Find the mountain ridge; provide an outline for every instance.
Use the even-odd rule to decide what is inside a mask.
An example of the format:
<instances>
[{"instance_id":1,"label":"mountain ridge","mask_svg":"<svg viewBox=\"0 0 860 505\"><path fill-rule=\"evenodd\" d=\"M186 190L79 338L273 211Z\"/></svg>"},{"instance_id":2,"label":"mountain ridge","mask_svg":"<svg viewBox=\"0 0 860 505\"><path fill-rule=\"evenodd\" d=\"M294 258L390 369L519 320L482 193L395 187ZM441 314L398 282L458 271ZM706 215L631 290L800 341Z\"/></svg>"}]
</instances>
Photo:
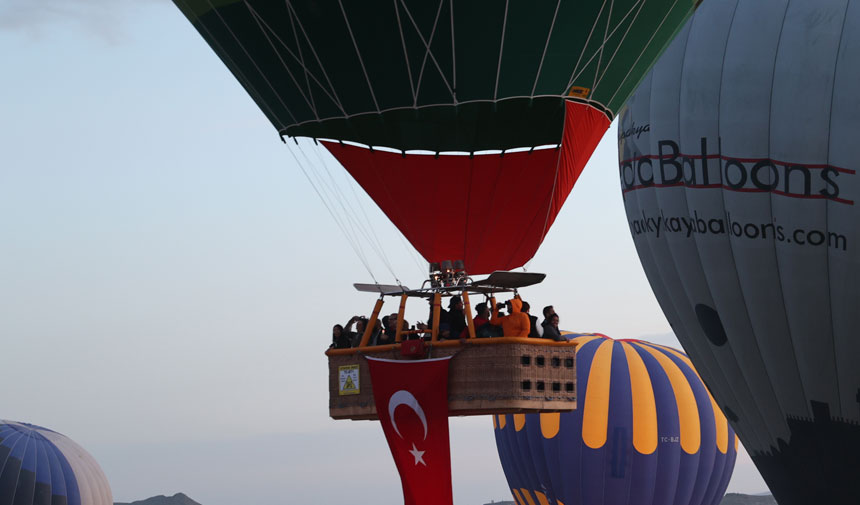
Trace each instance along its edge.
<instances>
[{"instance_id":1,"label":"mountain ridge","mask_svg":"<svg viewBox=\"0 0 860 505\"><path fill-rule=\"evenodd\" d=\"M195 501L183 493L179 492L171 496L159 495L133 502L115 502L114 505L202 505Z\"/></svg>"}]
</instances>

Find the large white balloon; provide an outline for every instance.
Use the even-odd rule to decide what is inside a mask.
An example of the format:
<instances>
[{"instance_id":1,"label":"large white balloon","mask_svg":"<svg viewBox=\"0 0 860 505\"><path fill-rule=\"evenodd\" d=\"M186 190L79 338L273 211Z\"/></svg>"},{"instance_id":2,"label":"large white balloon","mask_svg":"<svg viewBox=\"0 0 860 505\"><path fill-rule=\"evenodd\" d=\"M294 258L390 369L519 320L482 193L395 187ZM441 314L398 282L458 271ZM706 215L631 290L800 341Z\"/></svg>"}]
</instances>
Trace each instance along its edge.
<instances>
[{"instance_id":1,"label":"large white balloon","mask_svg":"<svg viewBox=\"0 0 860 505\"><path fill-rule=\"evenodd\" d=\"M668 320L781 504L860 503L860 208L860 53L860 2L847 0L705 0L620 113L619 174L631 232L646 274Z\"/></svg>"}]
</instances>

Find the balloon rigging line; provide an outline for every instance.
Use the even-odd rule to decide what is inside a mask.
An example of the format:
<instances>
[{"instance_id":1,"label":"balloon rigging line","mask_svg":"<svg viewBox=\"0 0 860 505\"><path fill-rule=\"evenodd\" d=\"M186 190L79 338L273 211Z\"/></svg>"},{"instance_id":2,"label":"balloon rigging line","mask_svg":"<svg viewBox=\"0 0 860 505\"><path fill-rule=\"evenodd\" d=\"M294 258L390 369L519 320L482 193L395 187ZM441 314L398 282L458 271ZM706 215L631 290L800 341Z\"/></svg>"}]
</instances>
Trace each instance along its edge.
<instances>
[{"instance_id":1,"label":"balloon rigging line","mask_svg":"<svg viewBox=\"0 0 860 505\"><path fill-rule=\"evenodd\" d=\"M559 172L559 168L561 164L561 151L559 150L556 163L556 169L551 192L550 201L547 207L547 214L543 231L542 230L540 241L542 241L545 235L547 228L554 195ZM516 256L517 252L526 244L522 240L517 247L513 249L506 263L510 264ZM538 218L541 209L537 209L534 214L534 216L526 229L530 229ZM523 164L515 180L520 180L521 177L526 169L525 163ZM562 136L564 133L564 127L563 125Z\"/></svg>"},{"instance_id":2,"label":"balloon rigging line","mask_svg":"<svg viewBox=\"0 0 860 505\"><path fill-rule=\"evenodd\" d=\"M590 63L597 57L602 54L605 45L615 34L621 27L624 22L639 5L640 9L646 0L639 0L634 3L626 13L617 23L613 29L605 35L604 40L591 56L580 69L581 56L571 76L566 89L568 89L572 86L574 81L585 71ZM642 50L636 60L638 62L648 45L649 44L644 44ZM659 30L659 26L658 29L655 29L649 42L650 42ZM668 17L668 11L662 20L660 27ZM604 69L604 75L606 72L606 68L613 62L610 60ZM677 3L677 0L674 1L673 7L668 10L671 11ZM596 70L596 74L600 72L599 64ZM628 74L631 72L635 65L630 67ZM607 17L607 30L609 25L609 20ZM589 41L593 33L592 31L589 36ZM596 27L596 23L593 28L594 29ZM585 47L584 49L582 54L584 54Z\"/></svg>"},{"instance_id":3,"label":"balloon rigging line","mask_svg":"<svg viewBox=\"0 0 860 505\"><path fill-rule=\"evenodd\" d=\"M454 10L454 0L450 0L450 20L451 40L452 74L453 90L455 91L454 102L456 105L457 101L456 93L457 85L456 62L455 39Z\"/></svg>"},{"instance_id":4,"label":"balloon rigging line","mask_svg":"<svg viewBox=\"0 0 860 505\"><path fill-rule=\"evenodd\" d=\"M375 283L378 283L370 267L359 248L354 242L336 215L332 210L328 203L312 179L303 165L295 154L292 147L287 143L288 148L294 160L306 178L341 231L365 268Z\"/></svg>"},{"instance_id":5,"label":"balloon rigging line","mask_svg":"<svg viewBox=\"0 0 860 505\"><path fill-rule=\"evenodd\" d=\"M311 149L315 154L321 165L327 174L337 195L336 195L346 216L356 227L360 228L360 232L367 238L371 247L376 253L394 278L399 282L398 277L394 271L382 245L377 235L373 231L373 227L354 189L354 185L347 180L346 184L350 189L365 221L361 221L358 215L354 210L349 200L344 193L332 174L329 164L324 160L318 149ZM346 171L341 171L344 175L346 180ZM300 144L300 149L303 149Z\"/></svg>"},{"instance_id":6,"label":"balloon rigging line","mask_svg":"<svg viewBox=\"0 0 860 505\"><path fill-rule=\"evenodd\" d=\"M400 13L399 11L398 4L399 0L393 0L394 7L402 46L403 49L407 72L410 84L410 88L414 103L416 99L416 92L408 56Z\"/></svg>"},{"instance_id":7,"label":"balloon rigging line","mask_svg":"<svg viewBox=\"0 0 860 505\"><path fill-rule=\"evenodd\" d=\"M260 68L256 61L241 42L229 25L221 16L220 12L212 5L211 0L207 0L210 6L222 22L222 23L257 71L261 78L262 78L281 104L295 120L295 116L289 111L289 109L278 94L275 88L269 80L265 73Z\"/></svg>"},{"instance_id":8,"label":"balloon rigging line","mask_svg":"<svg viewBox=\"0 0 860 505\"><path fill-rule=\"evenodd\" d=\"M554 27L556 23L557 15L561 4L561 0L558 0L547 36L544 49L541 58L537 71L531 94L534 95L536 90L542 68L549 45Z\"/></svg>"},{"instance_id":9,"label":"balloon rigging line","mask_svg":"<svg viewBox=\"0 0 860 505\"><path fill-rule=\"evenodd\" d=\"M307 43L316 60L318 65L330 88L333 96L336 100L339 107L345 114L345 110L329 77L320 58L319 57L310 38L307 34L295 9L292 5L291 0L286 0L287 7L291 10L295 16L295 20L298 24Z\"/></svg>"},{"instance_id":10,"label":"balloon rigging line","mask_svg":"<svg viewBox=\"0 0 860 505\"><path fill-rule=\"evenodd\" d=\"M600 71L601 65L606 44L610 37L609 32L610 22L614 8L614 0L611 0L607 17L607 22L605 28L603 40L599 47L599 50L597 51L598 57L594 76L594 80L591 87L592 93L597 82ZM606 67L609 67L611 62L607 62ZM617 25L620 27L621 22Z\"/></svg>"},{"instance_id":11,"label":"balloon rigging line","mask_svg":"<svg viewBox=\"0 0 860 505\"><path fill-rule=\"evenodd\" d=\"M307 94L310 98L311 104L310 104L313 108L315 118L319 119L312 88L310 84L310 73L306 65L300 41L298 35L298 30L296 29L295 22L293 15L288 7L287 11L290 23L293 33L296 46L300 59L300 64L304 74L307 87ZM256 15L258 26L262 19L259 15ZM271 40L267 37L269 44L273 46ZM279 51L275 50L276 54L280 57ZM284 67L286 68L286 64L281 60Z\"/></svg>"},{"instance_id":12,"label":"balloon rigging line","mask_svg":"<svg viewBox=\"0 0 860 505\"><path fill-rule=\"evenodd\" d=\"M345 197L325 164L321 163L322 167L326 172L333 184L328 185L323 178L320 170L316 170L315 173L322 185L326 187L332 196L331 200L337 201L343 213L341 220L346 224L348 229L354 233L356 228L365 236L370 236L368 230L363 227L362 223L358 222L353 218L354 213L345 207L350 204ZM396 277L383 254L375 247L373 241L368 241L370 246L383 261L390 272ZM297 143L300 151L311 168L316 168L316 166L310 159L305 152L301 143ZM363 253L364 249L361 246L362 241L360 236L353 234L353 238ZM315 153L317 151L312 149Z\"/></svg>"},{"instance_id":13,"label":"balloon rigging line","mask_svg":"<svg viewBox=\"0 0 860 505\"><path fill-rule=\"evenodd\" d=\"M337 200L336 196L331 196L334 192L324 180L318 170L311 170L310 173L316 177L318 186L327 191L319 192L324 195L334 212L347 234L349 239L358 245L358 248L364 256L364 251L358 237L355 233L354 226L349 226L347 212L341 214L337 212L337 207L334 206L333 201ZM309 159L299 143L297 143L301 153L310 169L315 169L314 165Z\"/></svg>"},{"instance_id":14,"label":"balloon rigging line","mask_svg":"<svg viewBox=\"0 0 860 505\"><path fill-rule=\"evenodd\" d=\"M505 11L503 19L499 53L496 77L494 91L494 100L496 100L498 96L498 87L500 76L500 72L504 45L507 21L508 12L509 4L509 0L506 0L505 7Z\"/></svg>"},{"instance_id":15,"label":"balloon rigging line","mask_svg":"<svg viewBox=\"0 0 860 505\"><path fill-rule=\"evenodd\" d=\"M205 31L208 36L208 40L212 41L213 47L217 46L224 59L229 61L231 68L234 68L241 81L246 84L252 96L261 96L259 92L256 88L240 69L236 63L221 46L206 25L202 23L199 26ZM216 12L219 19L246 55L250 57L247 52L221 16L220 13ZM265 111L269 117L277 117L273 110L266 104L260 100L257 101ZM284 104L284 108L294 121L298 121L289 108ZM179 0L187 11L190 6L183 0ZM216 11L210 0L207 0L211 10ZM258 72L261 73L259 67L256 67ZM266 82L271 88L271 83Z\"/></svg>"},{"instance_id":16,"label":"balloon rigging line","mask_svg":"<svg viewBox=\"0 0 860 505\"><path fill-rule=\"evenodd\" d=\"M396 111L429 109L443 105L461 105L477 103L501 103L509 100L545 98L558 98L567 99L567 95L545 94L532 96L530 95L522 95L508 96L497 100L491 99L479 99L457 102L458 103L442 104L437 103L413 106L402 106L392 107L380 110L379 113L386 113ZM358 112L360 113L328 116L321 119L323 121L334 119L350 119L355 117L378 113L372 112ZM546 148L554 147L557 144L542 144L535 146L519 146L512 148L506 148L505 151L509 152L513 149ZM317 123L318 121L314 119L309 119L294 123L288 126L300 126L312 123ZM588 100L586 101L578 101L578 103L595 103L608 110L604 104L595 100ZM280 129L278 132L289 137L294 135L287 133L285 129ZM466 151L458 151L459 153L474 154ZM367 146L359 142L353 142L353 144ZM402 152L403 150L395 148L394 152ZM497 155L501 149L487 151L494 151ZM443 151L448 155L454 151ZM406 149L407 153L414 149ZM350 142L344 139L344 143ZM342 139L331 139L340 141ZM435 153L435 151L426 151L431 152Z\"/></svg>"},{"instance_id":17,"label":"balloon rigging line","mask_svg":"<svg viewBox=\"0 0 860 505\"><path fill-rule=\"evenodd\" d=\"M543 228L538 243L540 245L546 236L547 231L552 208L554 203L555 193L559 174L562 155L564 151L559 148L559 154L557 158L554 178L552 188L551 187L550 199L547 208L547 212ZM562 131L562 138L563 140L567 126L566 116Z\"/></svg>"},{"instance_id":18,"label":"balloon rigging line","mask_svg":"<svg viewBox=\"0 0 860 505\"><path fill-rule=\"evenodd\" d=\"M385 193L389 200L397 207L396 211L399 216L404 214L400 208L398 202L401 200L394 198L385 182L381 177L379 168L376 162L375 153L371 151L369 154L370 161L373 166L373 170L371 171L376 177L378 182L385 192ZM415 235L411 233L407 221L404 221L405 233L398 227L398 231L405 234L406 233L414 237Z\"/></svg>"},{"instance_id":19,"label":"balloon rigging line","mask_svg":"<svg viewBox=\"0 0 860 505\"><path fill-rule=\"evenodd\" d=\"M456 101L455 95L448 80L445 76L438 62L430 49L430 45L424 37L419 27L405 3L404 0L400 0L404 10L409 18L415 30L425 47L426 52L425 57L425 61L428 56L432 60L448 90L452 97L452 99ZM417 84L416 95L420 90L420 83L421 79L419 75L419 80ZM435 32L436 25L434 23L433 31L431 34L431 39ZM440 4L440 12L441 10L441 2ZM437 14L437 22L438 20L438 12ZM423 71L423 64L422 66L422 73Z\"/></svg>"},{"instance_id":20,"label":"balloon rigging line","mask_svg":"<svg viewBox=\"0 0 860 505\"><path fill-rule=\"evenodd\" d=\"M639 7L621 38L613 53L607 62L602 72L596 79L592 87L592 93L595 92L605 76L627 37L639 16L645 5L646 1L642 1L639 5Z\"/></svg>"},{"instance_id":21,"label":"balloon rigging line","mask_svg":"<svg viewBox=\"0 0 860 505\"><path fill-rule=\"evenodd\" d=\"M659 32L663 25L669 17L669 13L674 9L679 0L675 0L670 8L666 13L658 26L653 31L651 36L648 40L648 42L642 45L643 49L632 64L628 67L628 71L621 83L627 82L627 80L646 51L645 49L649 47L653 41L655 36ZM614 100L622 86L619 86L607 102L610 103Z\"/></svg>"},{"instance_id":22,"label":"balloon rigging line","mask_svg":"<svg viewBox=\"0 0 860 505\"><path fill-rule=\"evenodd\" d=\"M301 57L297 56L289 47L278 35L253 8L244 0L248 6L249 11L253 14L261 31L265 34L266 30L278 41L283 48L304 71L306 78L310 77L328 97L331 101L342 113L346 114L345 110L337 98L330 93L316 75L306 66L302 55ZM298 36L298 31L293 28L294 35L296 39L297 48L301 52ZM275 53L280 54L278 50L272 42L270 38L266 36L267 40ZM288 14L290 14L291 25L293 26L293 14L288 10ZM302 94L306 101L311 106L306 96ZM294 81L293 73L288 70ZM296 83L299 88L301 87Z\"/></svg>"},{"instance_id":23,"label":"balloon rigging line","mask_svg":"<svg viewBox=\"0 0 860 505\"><path fill-rule=\"evenodd\" d=\"M385 255L383 247L375 233L369 233L368 231L373 229L371 222L367 215L363 204L354 188L355 183L349 179L351 178L346 170L340 170L346 186L349 188L355 202L361 213L364 218L364 224L366 224L366 228L363 227L363 233L375 241L378 247L377 252L386 263L388 262L387 256ZM334 185L338 187L332 175L328 164L315 148L313 151L317 156L321 163L325 165ZM350 202L345 197L344 198L345 201ZM349 213L354 215L354 212Z\"/></svg>"},{"instance_id":24,"label":"balloon rigging line","mask_svg":"<svg viewBox=\"0 0 860 505\"><path fill-rule=\"evenodd\" d=\"M606 0L604 0L599 11L595 17L590 31L582 47L581 52L575 65L570 78L564 90L560 91L564 95L572 85L573 81L578 77L577 71L584 56L596 28L599 23L601 15L606 6Z\"/></svg>"},{"instance_id":25,"label":"balloon rigging line","mask_svg":"<svg viewBox=\"0 0 860 505\"><path fill-rule=\"evenodd\" d=\"M344 18L344 20L359 62L366 80L375 107L378 113L380 109L364 63L362 58L347 16L342 1L338 0L339 6Z\"/></svg>"},{"instance_id":26,"label":"balloon rigging line","mask_svg":"<svg viewBox=\"0 0 860 505\"><path fill-rule=\"evenodd\" d=\"M444 0L440 0L436 15L429 39L429 41L425 43L426 48L420 69L416 88L416 92L413 104L417 106L417 98L423 78L424 71L426 67L426 63L427 59L430 54L430 47L435 36ZM452 98L456 103L456 97L452 90ZM442 71L437 62L437 68L441 75ZM418 28L416 24L416 32ZM451 90L450 85L448 90ZM442 76L444 80L444 75L442 75Z\"/></svg>"},{"instance_id":27,"label":"balloon rigging line","mask_svg":"<svg viewBox=\"0 0 860 505\"><path fill-rule=\"evenodd\" d=\"M426 260L423 265L422 262L423 258L420 257L415 248L411 246L405 238L402 233L401 234L398 229L397 237L398 236L405 249L408 251L409 255L417 267L419 272L419 278L425 278L427 271L427 267Z\"/></svg>"},{"instance_id":28,"label":"balloon rigging line","mask_svg":"<svg viewBox=\"0 0 860 505\"><path fill-rule=\"evenodd\" d=\"M271 33L278 37L268 26L264 28L262 19L246 0L245 4L261 32L267 41L283 67L295 85L297 90L313 113L316 120L319 121L319 117L315 102L311 93L308 71L304 64L304 60L298 40L297 34L295 30L296 36L296 44L300 53L301 60L299 62L304 71L307 88L307 95L295 76L273 43L269 35ZM287 49L287 51L296 60L295 56ZM292 16L290 18L292 24Z\"/></svg>"}]
</instances>

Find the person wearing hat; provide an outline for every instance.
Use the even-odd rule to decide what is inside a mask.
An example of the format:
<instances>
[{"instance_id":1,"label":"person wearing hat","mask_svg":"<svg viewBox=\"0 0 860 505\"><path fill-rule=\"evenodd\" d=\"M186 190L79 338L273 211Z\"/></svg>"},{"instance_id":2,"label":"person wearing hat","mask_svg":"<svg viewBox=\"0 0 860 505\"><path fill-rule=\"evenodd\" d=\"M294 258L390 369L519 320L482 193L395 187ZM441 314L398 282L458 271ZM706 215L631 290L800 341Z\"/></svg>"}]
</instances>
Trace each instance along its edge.
<instances>
[{"instance_id":1,"label":"person wearing hat","mask_svg":"<svg viewBox=\"0 0 860 505\"><path fill-rule=\"evenodd\" d=\"M515 337L528 338L530 330L530 321L528 315L521 311L522 307L522 301L516 297L506 302L509 313L507 316L498 316L498 309L494 309L490 323L496 326L501 326L505 337Z\"/></svg>"}]
</instances>

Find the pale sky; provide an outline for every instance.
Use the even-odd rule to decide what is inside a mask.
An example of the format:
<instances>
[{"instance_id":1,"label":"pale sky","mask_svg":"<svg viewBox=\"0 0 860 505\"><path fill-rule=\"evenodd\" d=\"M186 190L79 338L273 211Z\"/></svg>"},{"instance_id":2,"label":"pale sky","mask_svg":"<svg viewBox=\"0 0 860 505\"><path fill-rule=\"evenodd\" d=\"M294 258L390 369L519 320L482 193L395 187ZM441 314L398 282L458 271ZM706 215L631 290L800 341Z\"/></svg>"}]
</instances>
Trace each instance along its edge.
<instances>
[{"instance_id":1,"label":"pale sky","mask_svg":"<svg viewBox=\"0 0 860 505\"><path fill-rule=\"evenodd\" d=\"M0 7L0 271L1 418L37 423L68 435L93 454L109 478L117 502L182 491L205 505L311 502L334 505L350 498L385 505L403 503L398 477L379 424L328 419L326 349L332 325L371 310L375 297L355 293L351 284L371 279L265 117L177 8L167 0L4 0ZM679 347L647 283L626 224L616 171L617 158L614 125L598 148L529 269L549 274L546 282L522 293L534 307L554 304L566 330L601 332L616 338L641 338ZM455 502L466 505L510 498L497 455L489 417L450 419ZM400 281L418 286L425 275L394 229L368 199L362 203ZM767 489L745 453L740 456L728 491L758 493ZM367 258L379 282L394 282L384 264L371 253Z\"/></svg>"}]
</instances>

